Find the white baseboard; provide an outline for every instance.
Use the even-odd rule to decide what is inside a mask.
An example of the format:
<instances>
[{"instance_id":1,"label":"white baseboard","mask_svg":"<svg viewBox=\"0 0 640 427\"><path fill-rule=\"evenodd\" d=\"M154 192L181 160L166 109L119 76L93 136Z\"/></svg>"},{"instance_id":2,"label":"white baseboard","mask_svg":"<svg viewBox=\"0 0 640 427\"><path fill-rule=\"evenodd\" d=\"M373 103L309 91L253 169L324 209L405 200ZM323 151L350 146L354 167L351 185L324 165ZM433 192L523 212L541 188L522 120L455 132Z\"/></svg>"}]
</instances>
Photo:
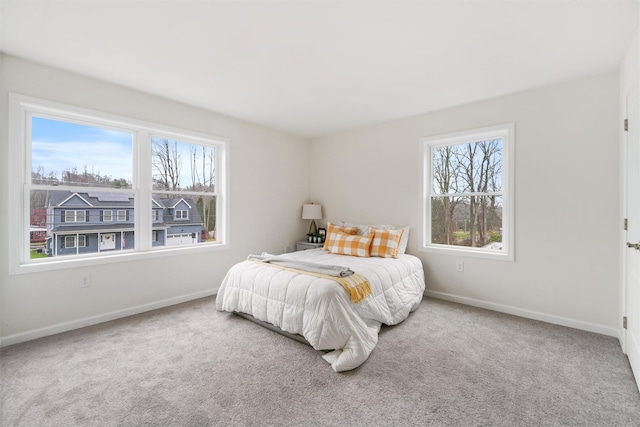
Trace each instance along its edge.
<instances>
[{"instance_id":1,"label":"white baseboard","mask_svg":"<svg viewBox=\"0 0 640 427\"><path fill-rule=\"evenodd\" d=\"M470 298L447 293L426 290L425 295L429 297L450 301L504 313L511 314L517 316L573 328L614 337L620 339L621 331L617 329L601 325L553 315L505 305Z\"/></svg>"},{"instance_id":2,"label":"white baseboard","mask_svg":"<svg viewBox=\"0 0 640 427\"><path fill-rule=\"evenodd\" d=\"M215 295L218 289L212 289L204 291L181 296L145 304L105 313L98 315L57 324L16 334L0 337L0 347L4 347L23 342L93 325L149 311L193 300Z\"/></svg>"}]
</instances>

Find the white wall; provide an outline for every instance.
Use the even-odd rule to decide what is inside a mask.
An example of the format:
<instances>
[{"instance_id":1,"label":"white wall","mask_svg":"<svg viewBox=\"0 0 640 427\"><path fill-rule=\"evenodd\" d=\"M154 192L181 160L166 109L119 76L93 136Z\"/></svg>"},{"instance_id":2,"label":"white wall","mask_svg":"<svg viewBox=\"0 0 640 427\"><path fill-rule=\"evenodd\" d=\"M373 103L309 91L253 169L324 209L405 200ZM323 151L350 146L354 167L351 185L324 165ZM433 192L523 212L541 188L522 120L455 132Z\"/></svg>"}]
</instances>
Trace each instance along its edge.
<instances>
[{"instance_id":1,"label":"white wall","mask_svg":"<svg viewBox=\"0 0 640 427\"><path fill-rule=\"evenodd\" d=\"M524 316L617 336L620 316L619 297L619 241L620 207L619 180L619 90L617 72L530 91L391 122L352 132L312 141L311 197L324 206L327 221L343 220L360 223L386 223L412 227L408 251L422 259L426 271L427 294ZM515 262L497 261L418 252L420 192L419 138L498 124L515 121ZM455 273L455 261L464 261L464 273Z\"/></svg>"},{"instance_id":2,"label":"white wall","mask_svg":"<svg viewBox=\"0 0 640 427\"><path fill-rule=\"evenodd\" d=\"M309 151L308 141L244 122L125 88L4 55L0 55L0 241L0 336L4 345L171 303L215 293L228 268L251 253L266 251L280 253L304 236L308 223L300 219L301 208L309 193L307 174ZM16 244L8 241L7 162L8 145L7 124L8 92L13 92L77 106L223 137L230 140L230 249L200 254L70 269L35 274L8 275L8 251L16 249ZM81 289L79 285L84 275L92 275L91 288Z\"/></svg>"}]
</instances>

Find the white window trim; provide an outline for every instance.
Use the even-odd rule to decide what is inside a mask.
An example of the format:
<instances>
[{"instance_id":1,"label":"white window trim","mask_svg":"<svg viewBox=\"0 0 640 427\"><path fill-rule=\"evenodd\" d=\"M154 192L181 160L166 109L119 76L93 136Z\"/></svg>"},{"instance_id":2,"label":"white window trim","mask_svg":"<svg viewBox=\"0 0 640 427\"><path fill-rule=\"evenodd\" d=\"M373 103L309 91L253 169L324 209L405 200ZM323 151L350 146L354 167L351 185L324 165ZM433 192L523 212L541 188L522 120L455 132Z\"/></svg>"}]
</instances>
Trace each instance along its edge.
<instances>
[{"instance_id":1,"label":"white window trim","mask_svg":"<svg viewBox=\"0 0 640 427\"><path fill-rule=\"evenodd\" d=\"M113 222L113 210L103 210L102 213L102 221L105 222ZM108 220L107 218L108 215Z\"/></svg>"},{"instance_id":2,"label":"white window trim","mask_svg":"<svg viewBox=\"0 0 640 427\"><path fill-rule=\"evenodd\" d=\"M87 222L86 210L85 210L64 209L65 219L65 223ZM78 219L78 215L79 211L82 215L83 219L81 220ZM72 214L74 215L69 215ZM71 217L73 218L68 218Z\"/></svg>"},{"instance_id":3,"label":"white window trim","mask_svg":"<svg viewBox=\"0 0 640 427\"><path fill-rule=\"evenodd\" d=\"M61 236L64 240L65 244L64 248L67 249L67 248L72 249L77 249L82 247L86 247L86 235L82 234L76 235L78 234L74 235L67 235ZM67 243L67 239L71 239L73 240L73 244L72 245L68 245ZM80 244L81 239L82 240L82 244Z\"/></svg>"},{"instance_id":4,"label":"white window trim","mask_svg":"<svg viewBox=\"0 0 640 427\"><path fill-rule=\"evenodd\" d=\"M175 220L187 220L189 219L188 210L187 210L180 209L175 211Z\"/></svg>"},{"instance_id":5,"label":"white window trim","mask_svg":"<svg viewBox=\"0 0 640 427\"><path fill-rule=\"evenodd\" d=\"M420 191L421 196L420 209L422 220L419 247L419 251L467 257L471 257L509 261L514 261L515 257L514 190L514 157L515 123L508 123L488 127L453 133L421 138L419 143L420 147L421 174ZM502 183L503 203L503 248L501 252L491 251L481 248L435 244L431 243L431 221L430 194L432 187L432 147L454 145L485 140L497 136L503 137Z\"/></svg>"},{"instance_id":6,"label":"white window trim","mask_svg":"<svg viewBox=\"0 0 640 427\"><path fill-rule=\"evenodd\" d=\"M228 139L220 137L133 119L22 95L9 93L9 122L8 131L10 143L8 149L9 158L8 179L9 221L20 226L10 228L8 237L11 242L20 242L20 250L9 252L9 275L48 271L142 259L149 259L186 254L203 253L229 248L230 210L228 199L228 174L230 162L230 145ZM28 131L27 114L38 114L76 122L133 132L135 137L133 158L134 164L134 188L121 191L135 194L135 222L137 229L135 236L135 249L120 251L107 255L103 253L73 255L57 258L42 258L31 260L29 252L29 214L29 199L25 194L31 174L31 136ZM140 191L141 187L152 189L151 173L138 175L137 171L152 170L151 159L151 138L152 134L196 144L212 144L219 148L216 152L216 169L217 173L216 192L217 210L220 214L216 222L217 241L184 247L152 247L151 236L151 217L146 208L152 204L152 191ZM119 189L108 189L113 192Z\"/></svg>"},{"instance_id":7,"label":"white window trim","mask_svg":"<svg viewBox=\"0 0 640 427\"><path fill-rule=\"evenodd\" d=\"M117 210L116 213L116 222L123 222L127 221L127 210Z\"/></svg>"},{"instance_id":8,"label":"white window trim","mask_svg":"<svg viewBox=\"0 0 640 427\"><path fill-rule=\"evenodd\" d=\"M67 249L74 249L77 247L76 242L76 235L65 235L67 236L63 236L64 240L64 248ZM71 240L72 244L68 244L69 240Z\"/></svg>"}]
</instances>

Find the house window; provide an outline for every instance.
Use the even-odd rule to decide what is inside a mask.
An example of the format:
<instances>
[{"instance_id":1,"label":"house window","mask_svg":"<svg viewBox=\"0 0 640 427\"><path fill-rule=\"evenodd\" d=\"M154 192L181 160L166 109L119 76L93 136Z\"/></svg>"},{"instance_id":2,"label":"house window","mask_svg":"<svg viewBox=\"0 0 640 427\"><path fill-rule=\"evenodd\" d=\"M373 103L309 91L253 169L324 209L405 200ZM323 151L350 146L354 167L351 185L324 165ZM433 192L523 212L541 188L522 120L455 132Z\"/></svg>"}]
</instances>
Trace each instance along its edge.
<instances>
[{"instance_id":1,"label":"house window","mask_svg":"<svg viewBox=\"0 0 640 427\"><path fill-rule=\"evenodd\" d=\"M188 211L186 210L176 210L175 213L175 219L180 220L180 219L184 219L184 220L188 219Z\"/></svg>"},{"instance_id":2,"label":"house window","mask_svg":"<svg viewBox=\"0 0 640 427\"><path fill-rule=\"evenodd\" d=\"M423 226L421 250L441 253L509 260L514 260L513 205L513 166L514 124L508 124L459 133L425 138L420 141L423 154L423 201L422 210Z\"/></svg>"},{"instance_id":3,"label":"house window","mask_svg":"<svg viewBox=\"0 0 640 427\"><path fill-rule=\"evenodd\" d=\"M152 242L156 242L158 241L157 232L156 230L152 230Z\"/></svg>"},{"instance_id":4,"label":"house window","mask_svg":"<svg viewBox=\"0 0 640 427\"><path fill-rule=\"evenodd\" d=\"M64 211L63 212L64 218L63 222L87 222L87 218L88 214L87 211L83 210L66 210Z\"/></svg>"},{"instance_id":5,"label":"house window","mask_svg":"<svg viewBox=\"0 0 640 427\"><path fill-rule=\"evenodd\" d=\"M171 233L181 229L198 237L189 242L189 250L195 252L228 247L225 216L227 156L227 140L170 128L164 126L14 94L10 94L9 139L14 142L9 147L9 162L14 165L9 176L9 221L19 225L11 229L9 237L20 249L9 254L10 274L14 274L120 261L123 257L154 257L157 251L174 249L161 244L152 244L152 223L161 224ZM86 247L87 235L98 235L104 231L104 222L109 222L118 221L116 232L127 235L126 251L120 251L116 258L111 251L101 251L99 245ZM30 250L30 227L46 227L48 257L36 257ZM175 226L171 217L165 219L158 213L162 209L182 210L180 227ZM86 248L83 254L57 250L68 244ZM67 235L71 222L79 234ZM208 232L215 234L216 239L202 239ZM38 220L41 214L46 216L46 220ZM171 162L163 167L164 160ZM65 263L58 262L64 256Z\"/></svg>"},{"instance_id":6,"label":"house window","mask_svg":"<svg viewBox=\"0 0 640 427\"><path fill-rule=\"evenodd\" d=\"M109 222L113 221L113 211L111 210L103 210L101 214L101 221L105 222Z\"/></svg>"},{"instance_id":7,"label":"house window","mask_svg":"<svg viewBox=\"0 0 640 427\"><path fill-rule=\"evenodd\" d=\"M86 235L69 235L63 237L61 248L67 248L86 247Z\"/></svg>"}]
</instances>

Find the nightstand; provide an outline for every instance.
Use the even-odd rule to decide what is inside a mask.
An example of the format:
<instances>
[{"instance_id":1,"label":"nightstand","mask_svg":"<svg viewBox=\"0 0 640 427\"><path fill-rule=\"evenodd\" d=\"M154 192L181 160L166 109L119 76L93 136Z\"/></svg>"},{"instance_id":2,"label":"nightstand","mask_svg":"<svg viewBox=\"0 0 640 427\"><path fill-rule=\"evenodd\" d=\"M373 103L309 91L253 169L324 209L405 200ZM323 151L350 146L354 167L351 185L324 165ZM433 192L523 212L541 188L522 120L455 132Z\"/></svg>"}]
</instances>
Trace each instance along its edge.
<instances>
[{"instance_id":1,"label":"nightstand","mask_svg":"<svg viewBox=\"0 0 640 427\"><path fill-rule=\"evenodd\" d=\"M296 251L306 250L311 249L322 248L324 244L325 243L317 243L301 242L297 242L296 245Z\"/></svg>"}]
</instances>

